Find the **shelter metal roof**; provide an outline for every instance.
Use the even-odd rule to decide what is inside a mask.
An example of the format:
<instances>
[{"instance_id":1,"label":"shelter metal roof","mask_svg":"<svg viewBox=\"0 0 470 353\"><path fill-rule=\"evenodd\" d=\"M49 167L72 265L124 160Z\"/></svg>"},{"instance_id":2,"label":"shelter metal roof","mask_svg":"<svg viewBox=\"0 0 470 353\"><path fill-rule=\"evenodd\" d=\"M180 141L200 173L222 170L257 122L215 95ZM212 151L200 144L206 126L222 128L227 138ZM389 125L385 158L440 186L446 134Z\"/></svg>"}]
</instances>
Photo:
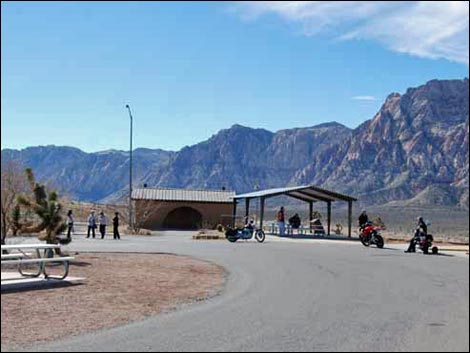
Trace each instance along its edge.
<instances>
[{"instance_id":1,"label":"shelter metal roof","mask_svg":"<svg viewBox=\"0 0 470 353\"><path fill-rule=\"evenodd\" d=\"M353 197L317 187L312 185L306 185L304 186L278 188L263 190L234 196L234 199L239 200L237 199L267 198L276 196L285 195L307 202L326 201L324 202L333 201L357 201L357 199Z\"/></svg>"},{"instance_id":2,"label":"shelter metal roof","mask_svg":"<svg viewBox=\"0 0 470 353\"><path fill-rule=\"evenodd\" d=\"M197 202L220 203L232 203L235 195L233 191L203 190L174 189L164 188L141 188L133 190L132 195L132 200L144 200L167 201Z\"/></svg>"}]
</instances>

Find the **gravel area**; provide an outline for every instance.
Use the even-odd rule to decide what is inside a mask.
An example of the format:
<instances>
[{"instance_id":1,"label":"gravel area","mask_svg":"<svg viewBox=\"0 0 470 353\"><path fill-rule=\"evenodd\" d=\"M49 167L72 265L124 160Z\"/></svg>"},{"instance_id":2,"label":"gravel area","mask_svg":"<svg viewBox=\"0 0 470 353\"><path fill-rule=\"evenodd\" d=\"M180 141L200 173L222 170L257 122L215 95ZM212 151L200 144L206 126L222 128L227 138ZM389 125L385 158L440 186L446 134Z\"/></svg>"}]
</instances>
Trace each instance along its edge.
<instances>
[{"instance_id":1,"label":"gravel area","mask_svg":"<svg viewBox=\"0 0 470 353\"><path fill-rule=\"evenodd\" d=\"M204 300L219 293L225 280L225 272L222 267L192 258L163 254L127 254L81 253L71 266L70 275L76 277L85 277L83 284L43 289L1 293L1 342L2 350L28 346L61 338L116 326L175 309L181 305Z\"/></svg>"}]
</instances>

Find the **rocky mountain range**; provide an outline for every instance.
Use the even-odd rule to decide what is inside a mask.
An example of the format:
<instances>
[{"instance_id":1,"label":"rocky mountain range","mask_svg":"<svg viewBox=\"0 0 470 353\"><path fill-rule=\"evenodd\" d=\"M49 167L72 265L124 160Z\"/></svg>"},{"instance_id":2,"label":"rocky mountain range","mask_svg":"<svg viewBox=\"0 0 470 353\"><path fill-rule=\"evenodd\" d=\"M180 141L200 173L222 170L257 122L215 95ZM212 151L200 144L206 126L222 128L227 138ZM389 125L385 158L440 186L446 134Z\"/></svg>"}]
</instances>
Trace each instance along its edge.
<instances>
[{"instance_id":1,"label":"rocky mountain range","mask_svg":"<svg viewBox=\"0 0 470 353\"><path fill-rule=\"evenodd\" d=\"M328 187L336 187L353 194L366 195L380 203L392 200L412 199L418 203L456 204L468 207L469 165L469 88L468 79L463 80L431 81L421 87L408 89L404 95L396 93L389 95L379 112L371 119L354 130L350 139L341 145L340 149L319 156L311 165L297 174L296 178L300 183L311 182ZM334 166L331 170L318 170L315 165L326 164Z\"/></svg>"},{"instance_id":2,"label":"rocky mountain range","mask_svg":"<svg viewBox=\"0 0 470 353\"><path fill-rule=\"evenodd\" d=\"M221 131L204 142L173 152L158 150L140 149L134 150L134 186L162 186L166 187L219 189L223 187L241 192L250 191L256 187L265 188L293 185L313 184L357 196L370 203L402 202L412 204L456 205L467 208L469 203L469 81L465 80L433 80L420 87L408 89L404 94L391 93L377 114L354 130L334 122L306 128L289 129L273 132L236 125ZM27 148L21 151L6 149L1 152L2 164L9 159L20 161L34 169L39 179L79 200L116 202L127 193L129 163L129 154L121 151L86 153L74 148L48 146Z\"/></svg>"},{"instance_id":3,"label":"rocky mountain range","mask_svg":"<svg viewBox=\"0 0 470 353\"><path fill-rule=\"evenodd\" d=\"M5 149L1 151L2 167L7 160L14 160L33 169L38 180L76 200L87 201L98 201L118 192L129 183L129 153L113 150L94 153L86 153L77 148L69 147L42 146L40 147L31 147L21 150ZM172 152L168 152L159 150L137 149L134 153L133 168L136 181L142 180L149 171L168 164Z\"/></svg>"}]
</instances>

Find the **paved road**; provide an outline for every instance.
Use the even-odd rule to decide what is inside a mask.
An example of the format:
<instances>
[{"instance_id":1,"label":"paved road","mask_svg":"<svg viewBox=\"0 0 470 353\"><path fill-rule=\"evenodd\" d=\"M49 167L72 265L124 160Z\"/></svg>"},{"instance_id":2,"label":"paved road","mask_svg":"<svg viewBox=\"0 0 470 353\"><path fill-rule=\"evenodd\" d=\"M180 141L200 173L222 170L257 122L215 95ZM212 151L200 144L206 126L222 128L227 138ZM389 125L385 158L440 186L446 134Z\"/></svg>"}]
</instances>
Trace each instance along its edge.
<instances>
[{"instance_id":1,"label":"paved road","mask_svg":"<svg viewBox=\"0 0 470 353\"><path fill-rule=\"evenodd\" d=\"M469 351L469 257L427 256L420 254L404 254L401 250L366 248L357 243L326 241L309 242L268 240L263 244L244 242L233 244L223 241L193 241L187 236L166 233L162 236L133 238L125 237L121 242L110 240L74 240L70 248L79 251L113 251L166 252L190 255L223 265L230 273L223 294L204 303L128 325L64 340L34 349L57 351L411 351Z\"/></svg>"}]
</instances>

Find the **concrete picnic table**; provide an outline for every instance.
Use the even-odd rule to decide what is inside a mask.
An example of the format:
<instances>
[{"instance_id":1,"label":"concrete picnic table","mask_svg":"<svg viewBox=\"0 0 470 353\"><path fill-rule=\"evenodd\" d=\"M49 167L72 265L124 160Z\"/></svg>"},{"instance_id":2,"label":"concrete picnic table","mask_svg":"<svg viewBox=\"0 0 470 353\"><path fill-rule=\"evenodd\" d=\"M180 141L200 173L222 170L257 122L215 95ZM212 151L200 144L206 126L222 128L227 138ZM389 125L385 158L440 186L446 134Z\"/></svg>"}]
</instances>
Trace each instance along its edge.
<instances>
[{"instance_id":1,"label":"concrete picnic table","mask_svg":"<svg viewBox=\"0 0 470 353\"><path fill-rule=\"evenodd\" d=\"M38 277L42 274L46 278L57 279L61 280L67 277L69 270L69 262L75 258L73 257L65 257L61 256L55 257L55 250L60 249L60 245L50 244L20 244L16 245L1 245L1 265L18 265L18 271L22 277ZM51 276L46 271L47 263L61 263L64 267L64 272L62 276ZM38 264L38 271L34 273L25 273L22 266L26 264ZM34 251L32 253L26 251L28 250ZM42 253L41 250L45 250Z\"/></svg>"}]
</instances>

